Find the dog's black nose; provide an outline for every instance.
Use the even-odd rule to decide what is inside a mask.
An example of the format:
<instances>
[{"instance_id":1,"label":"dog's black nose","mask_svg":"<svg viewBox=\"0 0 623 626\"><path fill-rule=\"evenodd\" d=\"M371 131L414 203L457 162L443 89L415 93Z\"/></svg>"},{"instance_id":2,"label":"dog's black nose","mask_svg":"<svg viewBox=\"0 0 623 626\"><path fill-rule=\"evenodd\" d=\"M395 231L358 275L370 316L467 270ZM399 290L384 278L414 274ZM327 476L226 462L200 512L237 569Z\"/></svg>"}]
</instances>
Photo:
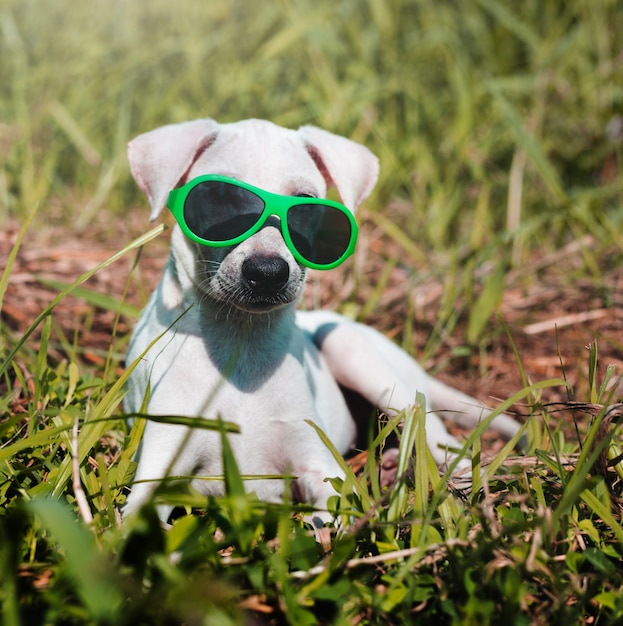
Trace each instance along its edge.
<instances>
[{"instance_id":1,"label":"dog's black nose","mask_svg":"<svg viewBox=\"0 0 623 626\"><path fill-rule=\"evenodd\" d=\"M279 256L271 256L255 255L245 259L242 265L242 276L253 291L260 294L273 293L282 288L287 282L289 278L289 269L287 261Z\"/></svg>"}]
</instances>

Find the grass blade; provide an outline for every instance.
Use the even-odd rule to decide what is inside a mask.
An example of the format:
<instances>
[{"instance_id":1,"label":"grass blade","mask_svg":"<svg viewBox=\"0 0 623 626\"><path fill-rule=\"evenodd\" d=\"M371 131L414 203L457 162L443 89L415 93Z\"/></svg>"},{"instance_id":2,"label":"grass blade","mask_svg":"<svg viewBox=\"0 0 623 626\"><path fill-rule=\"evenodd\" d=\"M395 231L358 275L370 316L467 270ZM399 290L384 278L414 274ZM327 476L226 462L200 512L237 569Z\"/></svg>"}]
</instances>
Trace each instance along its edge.
<instances>
[{"instance_id":1,"label":"grass blade","mask_svg":"<svg viewBox=\"0 0 623 626\"><path fill-rule=\"evenodd\" d=\"M10 252L4 269L0 278L0 311L2 308L3 300L8 284L10 275L22 242L27 230L38 211L39 205L27 216L19 230L16 241Z\"/></svg>"},{"instance_id":2,"label":"grass blade","mask_svg":"<svg viewBox=\"0 0 623 626\"><path fill-rule=\"evenodd\" d=\"M528 155L532 160L538 172L556 201L563 202L567 197L557 172L545 155L542 148L536 140L526 129L523 120L511 102L505 97L497 84L492 80L486 80L484 86L497 103L516 139L517 143L523 147Z\"/></svg>"}]
</instances>

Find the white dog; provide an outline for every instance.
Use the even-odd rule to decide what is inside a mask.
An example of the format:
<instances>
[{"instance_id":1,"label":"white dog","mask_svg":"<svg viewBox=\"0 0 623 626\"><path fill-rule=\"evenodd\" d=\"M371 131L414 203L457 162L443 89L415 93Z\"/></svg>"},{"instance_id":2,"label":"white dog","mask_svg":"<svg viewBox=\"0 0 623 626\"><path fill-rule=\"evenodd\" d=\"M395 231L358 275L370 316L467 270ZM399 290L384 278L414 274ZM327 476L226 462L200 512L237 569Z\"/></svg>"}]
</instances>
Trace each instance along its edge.
<instances>
[{"instance_id":1,"label":"white dog","mask_svg":"<svg viewBox=\"0 0 623 626\"><path fill-rule=\"evenodd\" d=\"M329 312L296 312L308 267L334 266L352 251L355 227L345 212L353 212L370 193L378 176L378 160L364 146L309 125L293 131L256 119L221 125L209 118L163 127L139 136L128 145L132 174L150 201L152 221L168 203L179 221L172 233L170 258L160 284L143 313L130 344L128 364L138 358L158 336L163 335L133 371L125 404L128 412L139 412L146 396L148 414L216 417L239 424L240 432L229 439L242 475L295 475L295 496L323 511L334 492L326 478L340 476L340 467L307 420L318 425L342 454L352 447L356 429L339 386L353 390L389 414L414 403L417 391L424 392L432 408L456 411L472 426L487 413L477 401L429 377L413 359L375 330ZM175 476L222 476L220 435L211 431L148 421L142 443L135 483L124 511L131 514L144 503L167 472ZM460 447L434 412L427 417L427 439L436 461L442 466L448 459L448 448ZM265 501L278 501L283 495L284 481L260 478L246 481L246 489ZM503 414L492 425L509 437L517 433L518 425ZM204 495L223 491L219 481L195 480L192 485ZM347 209L334 203L317 204L333 185ZM158 511L165 520L171 510L165 507Z\"/></svg>"}]
</instances>

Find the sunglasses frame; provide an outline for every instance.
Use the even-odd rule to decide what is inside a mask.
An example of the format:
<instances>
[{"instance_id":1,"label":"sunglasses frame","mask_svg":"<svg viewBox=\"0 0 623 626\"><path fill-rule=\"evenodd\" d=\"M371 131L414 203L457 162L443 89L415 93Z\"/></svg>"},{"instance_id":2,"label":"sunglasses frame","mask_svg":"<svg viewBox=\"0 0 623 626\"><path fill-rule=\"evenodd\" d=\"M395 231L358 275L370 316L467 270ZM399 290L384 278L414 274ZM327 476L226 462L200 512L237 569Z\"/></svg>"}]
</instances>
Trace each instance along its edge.
<instances>
[{"instance_id":1,"label":"sunglasses frame","mask_svg":"<svg viewBox=\"0 0 623 626\"><path fill-rule=\"evenodd\" d=\"M274 215L280 219L282 236L288 248L298 262L310 268L324 270L331 269L339 265L354 252L358 234L358 226L352 213L342 204L326 199L310 197L301 197L281 195L266 191L236 179L224 176L208 174L194 178L181 187L171 190L168 196L167 205L185 235L194 242L209 247L222 247L233 246L247 239L260 230L269 218ZM192 189L204 182L219 182L234 185L254 194L264 202L264 208L256 223L249 229L240 235L231 239L220 241L206 240L193 233L186 222L184 213L185 203ZM300 205L318 205L331 207L345 214L349 221L351 228L351 234L349 244L344 252L336 261L326 264L320 264L309 260L302 256L292 241L287 222L287 213L289 209Z\"/></svg>"}]
</instances>

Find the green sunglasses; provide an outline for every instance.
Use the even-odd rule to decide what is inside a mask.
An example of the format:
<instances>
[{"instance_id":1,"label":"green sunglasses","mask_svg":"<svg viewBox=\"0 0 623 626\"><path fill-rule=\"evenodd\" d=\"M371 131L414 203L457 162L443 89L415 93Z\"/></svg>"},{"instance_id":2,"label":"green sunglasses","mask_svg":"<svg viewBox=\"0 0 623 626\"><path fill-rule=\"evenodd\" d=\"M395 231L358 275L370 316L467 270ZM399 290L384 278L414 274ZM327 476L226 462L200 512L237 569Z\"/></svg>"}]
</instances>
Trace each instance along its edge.
<instances>
[{"instance_id":1,"label":"green sunglasses","mask_svg":"<svg viewBox=\"0 0 623 626\"><path fill-rule=\"evenodd\" d=\"M256 233L272 215L280 219L282 235L286 244L298 262L313 269L330 269L337 266L353 253L357 241L358 228L352 213L343 205L329 200L309 197L293 197L271 193L232 178L216 175L202 175L169 193L167 205L184 233L191 240L202 245L212 247L223 247L236 245Z\"/></svg>"}]
</instances>

